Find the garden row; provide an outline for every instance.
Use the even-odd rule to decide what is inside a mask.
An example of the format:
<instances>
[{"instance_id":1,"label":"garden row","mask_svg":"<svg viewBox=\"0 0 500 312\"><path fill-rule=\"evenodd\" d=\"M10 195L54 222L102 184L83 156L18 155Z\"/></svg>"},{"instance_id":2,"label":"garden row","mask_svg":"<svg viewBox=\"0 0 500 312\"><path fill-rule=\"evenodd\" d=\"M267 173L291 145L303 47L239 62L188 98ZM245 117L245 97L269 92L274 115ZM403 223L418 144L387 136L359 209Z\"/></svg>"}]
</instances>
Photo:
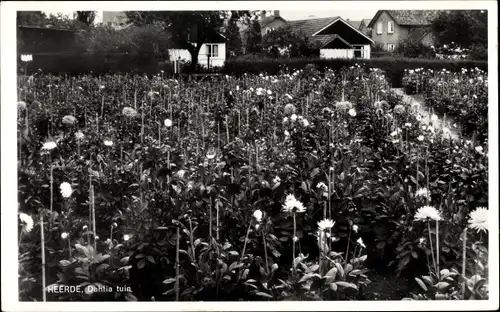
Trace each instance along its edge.
<instances>
[{"instance_id":1,"label":"garden row","mask_svg":"<svg viewBox=\"0 0 500 312\"><path fill-rule=\"evenodd\" d=\"M388 266L412 278L426 275L411 285L418 299L487 298L487 240L474 230L487 231L488 192L486 147L451 141L427 119L416 116L392 92L383 71L357 66L336 71L297 70L291 74L227 76L218 81L184 82L157 76L119 75L60 77L45 75L19 78L18 124L20 229L19 249L20 300L362 300L370 290L369 275ZM56 295L41 291L48 285L113 286L131 284L132 291L118 296L93 293ZM461 234L467 241L456 240Z\"/></svg>"},{"instance_id":2,"label":"garden row","mask_svg":"<svg viewBox=\"0 0 500 312\"><path fill-rule=\"evenodd\" d=\"M419 68L415 69L405 70L405 75L403 79L403 83L407 92L411 93L422 94L424 98L424 104L445 118L450 118L461 126L461 131L463 135L481 142L487 142L488 134L488 74L479 68L470 69L464 68L458 72L452 72L448 70L437 70Z\"/></svg>"},{"instance_id":3,"label":"garden row","mask_svg":"<svg viewBox=\"0 0 500 312\"><path fill-rule=\"evenodd\" d=\"M413 69L422 68L430 70L439 71L444 69L451 72L460 72L463 68L470 69L477 68L487 71L487 61L457 60L437 60L385 57L367 60L342 59L296 58L271 59L267 58L244 58L227 60L223 68L219 70L224 74L236 76L264 73L268 75L278 75L285 71L289 73L312 66L321 71L328 69L333 70L338 70L344 67L354 66L359 63L366 67L383 69L392 87L401 87L405 69ZM173 72L173 63L152 61L146 52L140 54L122 53L117 54L102 54L42 55L36 55L28 66L28 72L35 72L39 69L46 73L61 74L86 74L127 73L131 72L153 74L162 70L170 76ZM185 63L182 69L183 72L189 73L189 64ZM198 71L203 72L203 68L197 68Z\"/></svg>"}]
</instances>

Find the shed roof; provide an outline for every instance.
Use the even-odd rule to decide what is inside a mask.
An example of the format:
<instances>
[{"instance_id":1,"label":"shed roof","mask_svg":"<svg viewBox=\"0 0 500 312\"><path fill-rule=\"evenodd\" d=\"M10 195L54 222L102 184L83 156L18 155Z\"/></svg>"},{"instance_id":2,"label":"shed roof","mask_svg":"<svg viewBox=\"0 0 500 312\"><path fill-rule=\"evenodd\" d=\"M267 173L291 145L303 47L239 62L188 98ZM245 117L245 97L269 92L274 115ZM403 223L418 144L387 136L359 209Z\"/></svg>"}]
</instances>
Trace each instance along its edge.
<instances>
[{"instance_id":1,"label":"shed roof","mask_svg":"<svg viewBox=\"0 0 500 312\"><path fill-rule=\"evenodd\" d=\"M361 25L361 22L363 21L356 21L346 20L350 25L357 29L359 29Z\"/></svg>"},{"instance_id":2,"label":"shed roof","mask_svg":"<svg viewBox=\"0 0 500 312\"><path fill-rule=\"evenodd\" d=\"M329 17L325 18L310 19L300 20L288 21L288 25L294 33L295 32L300 33L305 36L310 37L318 31L331 23L340 17Z\"/></svg>"}]
</instances>

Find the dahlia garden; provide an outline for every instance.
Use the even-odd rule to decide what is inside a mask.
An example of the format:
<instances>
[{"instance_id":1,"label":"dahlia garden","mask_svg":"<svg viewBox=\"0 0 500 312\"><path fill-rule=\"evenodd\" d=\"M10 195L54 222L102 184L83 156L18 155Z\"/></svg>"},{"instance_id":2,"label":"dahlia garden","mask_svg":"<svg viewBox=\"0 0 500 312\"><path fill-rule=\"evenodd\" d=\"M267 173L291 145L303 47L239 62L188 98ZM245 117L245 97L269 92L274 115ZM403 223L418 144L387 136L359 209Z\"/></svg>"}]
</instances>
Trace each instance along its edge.
<instances>
[{"instance_id":1,"label":"dahlia garden","mask_svg":"<svg viewBox=\"0 0 500 312\"><path fill-rule=\"evenodd\" d=\"M188 301L375 300L380 275L406 281L396 297L381 299L402 300L461 300L488 299L488 103L487 74L473 69L459 73L433 73L424 69L405 73L405 83L422 95L429 115L421 115L394 93L383 71L358 65L340 70L320 72L311 68L275 75L218 76L195 80L166 78L162 72L152 77L128 74L58 76L42 73L18 77L18 217L19 301ZM82 291L53 291L67 285Z\"/></svg>"}]
</instances>

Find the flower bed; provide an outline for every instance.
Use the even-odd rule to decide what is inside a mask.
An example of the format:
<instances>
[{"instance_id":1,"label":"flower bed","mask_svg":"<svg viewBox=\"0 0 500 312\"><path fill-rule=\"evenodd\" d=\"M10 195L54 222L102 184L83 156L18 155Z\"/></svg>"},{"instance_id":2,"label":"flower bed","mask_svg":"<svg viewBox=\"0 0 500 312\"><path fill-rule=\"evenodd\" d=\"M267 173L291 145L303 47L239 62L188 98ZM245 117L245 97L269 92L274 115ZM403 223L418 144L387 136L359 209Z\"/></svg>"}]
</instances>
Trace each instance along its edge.
<instances>
[{"instance_id":1,"label":"flower bed","mask_svg":"<svg viewBox=\"0 0 500 312\"><path fill-rule=\"evenodd\" d=\"M480 142L484 142L488 137L488 74L476 68L472 70L463 69L460 73L453 73L445 70L437 71L418 69L405 71L405 76L403 83L407 89L419 93L423 93L425 106L432 108L438 115L451 117L457 124L461 126L463 135L470 137L474 135Z\"/></svg>"},{"instance_id":2,"label":"flower bed","mask_svg":"<svg viewBox=\"0 0 500 312\"><path fill-rule=\"evenodd\" d=\"M20 77L18 110L20 234L19 246L21 300L361 300L370 289L369 270L390 266L395 272L415 277L440 271L426 266L427 256L436 254L442 269L462 270L461 243L456 238L466 227L470 212L481 206L488 207L487 147L451 141L426 120L414 115L391 91L383 71L355 66L337 71L318 72L313 68L275 76L245 76L195 82L178 81L157 76L152 79L134 75L81 76L62 79L54 76ZM87 290L80 293L53 293L55 285L79 286ZM427 217L441 218L439 237L433 237ZM96 287L116 287L129 284L130 289L123 292L95 292ZM474 295L486 296L484 282L473 284ZM470 233L466 244L481 240L475 233ZM466 265L474 270L473 257L467 257ZM46 265L42 273L40 258Z\"/></svg>"}]
</instances>

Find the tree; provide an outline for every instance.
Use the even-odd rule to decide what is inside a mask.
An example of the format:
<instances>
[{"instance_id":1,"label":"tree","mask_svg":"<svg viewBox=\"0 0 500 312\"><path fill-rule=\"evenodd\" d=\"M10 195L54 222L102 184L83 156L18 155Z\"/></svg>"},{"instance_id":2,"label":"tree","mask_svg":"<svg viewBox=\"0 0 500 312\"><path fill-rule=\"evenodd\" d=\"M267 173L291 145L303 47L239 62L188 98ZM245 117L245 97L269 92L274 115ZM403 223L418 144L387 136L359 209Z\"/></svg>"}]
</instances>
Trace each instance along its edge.
<instances>
[{"instance_id":1,"label":"tree","mask_svg":"<svg viewBox=\"0 0 500 312\"><path fill-rule=\"evenodd\" d=\"M17 26L38 26L40 27L45 25L45 22L47 18L46 14L41 11L18 11L17 14Z\"/></svg>"},{"instance_id":2,"label":"tree","mask_svg":"<svg viewBox=\"0 0 500 312\"><path fill-rule=\"evenodd\" d=\"M95 21L96 13L95 11L76 11L76 20L86 25L86 26L90 26L93 25L94 21Z\"/></svg>"},{"instance_id":3,"label":"tree","mask_svg":"<svg viewBox=\"0 0 500 312\"><path fill-rule=\"evenodd\" d=\"M225 33L227 40L226 48L229 55L232 56L240 55L242 52L242 42L240 34L238 25L237 24L238 18L236 15L232 15L228 22Z\"/></svg>"},{"instance_id":4,"label":"tree","mask_svg":"<svg viewBox=\"0 0 500 312\"><path fill-rule=\"evenodd\" d=\"M262 40L261 29L259 21L255 18L251 23L251 24L247 32L247 36L246 51L249 53L260 53L262 50Z\"/></svg>"},{"instance_id":5,"label":"tree","mask_svg":"<svg viewBox=\"0 0 500 312\"><path fill-rule=\"evenodd\" d=\"M137 25L151 24L155 24L160 26L171 35L173 40L183 48L189 51L191 58L191 69L195 69L198 62L198 58L199 52L202 46L211 35L222 30L225 22L232 12L228 11L139 11L131 11L126 13L127 18L133 23Z\"/></svg>"},{"instance_id":6,"label":"tree","mask_svg":"<svg viewBox=\"0 0 500 312\"><path fill-rule=\"evenodd\" d=\"M299 57L303 56L307 57L316 54L317 50L312 43L308 40L306 36L293 32L291 28L287 26L285 26L272 31L264 36L262 40L262 49L270 56L276 58L285 54L291 57Z\"/></svg>"},{"instance_id":7,"label":"tree","mask_svg":"<svg viewBox=\"0 0 500 312\"><path fill-rule=\"evenodd\" d=\"M453 11L445 11L441 12L432 23L431 26L432 30L438 44L442 45L451 43L452 42L460 47L469 49L477 46L487 48L487 33L488 28L487 15L487 11L473 10L455 10Z\"/></svg>"}]
</instances>

